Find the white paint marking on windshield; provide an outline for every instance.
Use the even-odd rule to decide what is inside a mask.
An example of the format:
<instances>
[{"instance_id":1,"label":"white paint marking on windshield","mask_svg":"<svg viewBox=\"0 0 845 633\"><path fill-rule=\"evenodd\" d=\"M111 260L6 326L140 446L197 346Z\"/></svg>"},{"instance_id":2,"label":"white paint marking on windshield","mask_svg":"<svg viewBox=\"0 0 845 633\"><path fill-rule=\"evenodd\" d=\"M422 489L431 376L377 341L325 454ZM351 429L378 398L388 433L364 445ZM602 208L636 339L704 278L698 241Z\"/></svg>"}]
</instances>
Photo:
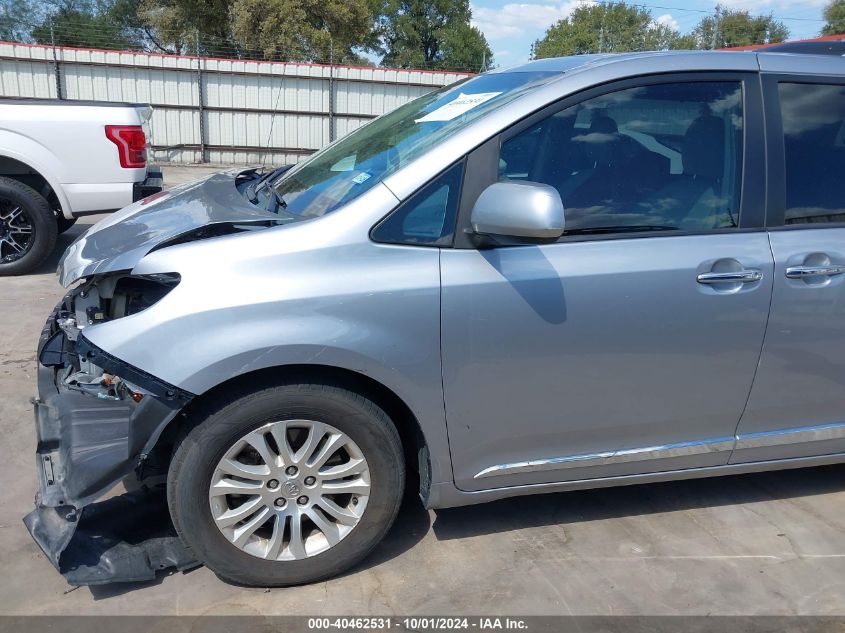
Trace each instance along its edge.
<instances>
[{"instance_id":1,"label":"white paint marking on windshield","mask_svg":"<svg viewBox=\"0 0 845 633\"><path fill-rule=\"evenodd\" d=\"M466 94L462 93L454 100L436 109L415 121L417 123L439 121L449 121L461 115L491 99L503 93L501 92L488 92L486 93Z\"/></svg>"}]
</instances>

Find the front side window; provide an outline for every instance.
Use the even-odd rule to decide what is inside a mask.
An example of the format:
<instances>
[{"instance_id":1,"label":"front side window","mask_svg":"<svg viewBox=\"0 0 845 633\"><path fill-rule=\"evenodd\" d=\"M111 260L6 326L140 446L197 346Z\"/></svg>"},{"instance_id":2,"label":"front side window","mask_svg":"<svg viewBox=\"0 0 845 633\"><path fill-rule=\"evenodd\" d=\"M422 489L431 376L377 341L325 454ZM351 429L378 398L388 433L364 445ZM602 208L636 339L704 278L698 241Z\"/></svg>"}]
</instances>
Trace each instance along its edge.
<instances>
[{"instance_id":1,"label":"front side window","mask_svg":"<svg viewBox=\"0 0 845 633\"><path fill-rule=\"evenodd\" d=\"M845 86L838 85L780 83L778 88L784 139L786 182L786 203L785 224L845 222L845 178L842 171L845 166Z\"/></svg>"},{"instance_id":2,"label":"front side window","mask_svg":"<svg viewBox=\"0 0 845 633\"><path fill-rule=\"evenodd\" d=\"M372 238L378 242L400 244L438 246L446 246L451 244L453 235L463 176L463 161L452 166L421 189L373 229Z\"/></svg>"},{"instance_id":3,"label":"front side window","mask_svg":"<svg viewBox=\"0 0 845 633\"><path fill-rule=\"evenodd\" d=\"M609 93L561 110L504 142L500 150L499 179L540 182L557 188L563 201L566 215L566 235L663 230L699 231L738 227L741 181L743 112L741 82L689 82L642 86Z\"/></svg>"}]
</instances>

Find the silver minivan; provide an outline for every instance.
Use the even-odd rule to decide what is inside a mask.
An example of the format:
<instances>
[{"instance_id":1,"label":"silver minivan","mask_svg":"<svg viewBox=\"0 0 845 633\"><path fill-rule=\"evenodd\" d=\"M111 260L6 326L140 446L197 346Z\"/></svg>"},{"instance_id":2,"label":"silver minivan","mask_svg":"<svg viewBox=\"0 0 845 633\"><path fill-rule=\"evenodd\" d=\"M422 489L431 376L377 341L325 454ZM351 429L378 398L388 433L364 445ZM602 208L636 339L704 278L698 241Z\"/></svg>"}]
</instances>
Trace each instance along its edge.
<instances>
[{"instance_id":1,"label":"silver minivan","mask_svg":"<svg viewBox=\"0 0 845 633\"><path fill-rule=\"evenodd\" d=\"M38 397L35 401L40 491L26 525L57 568L91 505L123 479L165 483L170 516L184 550L227 580L250 585L289 585L330 577L358 562L377 546L397 514L408 479L430 509L529 494L845 462L845 60L842 56L767 52L671 52L553 58L473 77L404 104L289 169L224 173L145 198L92 227L69 248L59 267L61 283L72 288L49 318L39 344ZM135 578L120 557L98 581Z\"/></svg>"}]
</instances>

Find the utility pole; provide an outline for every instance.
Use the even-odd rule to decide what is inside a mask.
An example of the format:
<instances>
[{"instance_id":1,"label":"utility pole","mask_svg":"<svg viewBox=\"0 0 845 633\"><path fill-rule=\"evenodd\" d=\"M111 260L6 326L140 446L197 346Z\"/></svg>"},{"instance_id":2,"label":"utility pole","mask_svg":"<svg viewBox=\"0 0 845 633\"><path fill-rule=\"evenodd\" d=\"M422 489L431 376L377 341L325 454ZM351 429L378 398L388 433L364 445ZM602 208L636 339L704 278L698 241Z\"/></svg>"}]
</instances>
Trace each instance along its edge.
<instances>
[{"instance_id":1,"label":"utility pole","mask_svg":"<svg viewBox=\"0 0 845 633\"><path fill-rule=\"evenodd\" d=\"M715 10L714 25L711 46L711 50L715 50L719 39L720 23L720 18L721 6L717 5Z\"/></svg>"}]
</instances>

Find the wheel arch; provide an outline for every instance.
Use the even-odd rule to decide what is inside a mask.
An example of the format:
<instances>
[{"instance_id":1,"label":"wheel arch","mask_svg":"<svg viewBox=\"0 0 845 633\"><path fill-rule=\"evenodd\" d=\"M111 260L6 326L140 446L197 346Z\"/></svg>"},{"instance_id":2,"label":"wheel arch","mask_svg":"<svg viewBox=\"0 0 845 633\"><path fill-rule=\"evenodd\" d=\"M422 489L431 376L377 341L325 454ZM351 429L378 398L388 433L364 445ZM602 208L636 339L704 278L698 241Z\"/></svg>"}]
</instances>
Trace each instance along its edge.
<instances>
[{"instance_id":1,"label":"wheel arch","mask_svg":"<svg viewBox=\"0 0 845 633\"><path fill-rule=\"evenodd\" d=\"M31 187L43 195L42 185L48 185L52 195L44 196L51 204L55 203L66 219L73 219L72 209L69 202L58 179L51 174L58 173L58 165L48 165L51 159L55 160L44 147L27 138L0 130L0 175L17 180ZM35 158L46 153L46 161ZM33 154L28 156L25 152L29 149L33 149ZM16 152L16 148L23 150ZM19 148L21 144L25 146Z\"/></svg>"},{"instance_id":2,"label":"wheel arch","mask_svg":"<svg viewBox=\"0 0 845 633\"><path fill-rule=\"evenodd\" d=\"M295 364L261 368L233 377L218 384L196 397L152 439L144 454L156 463L169 463L173 448L204 412L236 394L244 394L266 387L295 383L328 384L346 389L369 399L382 408L397 428L405 456L407 475L419 475L419 489L423 499L427 497L431 479L429 452L429 444L417 417L409 406L394 390L373 378L354 370L330 365L308 364Z\"/></svg>"}]
</instances>

